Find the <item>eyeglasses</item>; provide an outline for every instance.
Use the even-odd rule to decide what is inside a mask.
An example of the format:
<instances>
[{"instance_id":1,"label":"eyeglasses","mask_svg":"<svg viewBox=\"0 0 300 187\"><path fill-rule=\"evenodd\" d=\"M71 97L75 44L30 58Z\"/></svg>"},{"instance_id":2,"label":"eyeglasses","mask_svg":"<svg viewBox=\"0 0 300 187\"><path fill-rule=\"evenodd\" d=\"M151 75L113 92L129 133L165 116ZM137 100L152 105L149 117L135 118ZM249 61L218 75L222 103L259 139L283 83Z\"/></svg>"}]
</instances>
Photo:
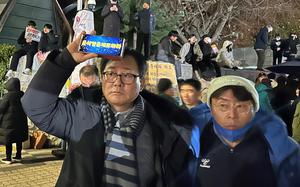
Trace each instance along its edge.
<instances>
[{"instance_id":1,"label":"eyeglasses","mask_svg":"<svg viewBox=\"0 0 300 187\"><path fill-rule=\"evenodd\" d=\"M125 84L132 84L139 75L137 75L129 73L124 73L118 74L114 72L108 71L103 73L104 80L110 83L114 83L117 79L119 76L120 78L122 83Z\"/></svg>"},{"instance_id":2,"label":"eyeglasses","mask_svg":"<svg viewBox=\"0 0 300 187\"><path fill-rule=\"evenodd\" d=\"M231 111L234 107L234 111L235 110L239 113L244 114L248 113L253 110L253 106L252 104L244 103L237 103L233 104L229 103L221 103L219 104L213 104L213 106L215 106L217 110L221 111L219 112L223 112L225 113Z\"/></svg>"}]
</instances>

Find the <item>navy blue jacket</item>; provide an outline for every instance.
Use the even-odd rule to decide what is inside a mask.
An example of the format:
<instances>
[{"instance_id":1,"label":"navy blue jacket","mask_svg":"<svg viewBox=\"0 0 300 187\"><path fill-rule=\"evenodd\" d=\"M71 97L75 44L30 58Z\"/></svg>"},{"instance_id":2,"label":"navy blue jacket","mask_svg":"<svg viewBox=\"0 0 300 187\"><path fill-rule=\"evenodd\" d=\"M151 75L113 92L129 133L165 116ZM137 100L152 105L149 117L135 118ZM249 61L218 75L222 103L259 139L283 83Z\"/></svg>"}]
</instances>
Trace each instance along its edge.
<instances>
[{"instance_id":1,"label":"navy blue jacket","mask_svg":"<svg viewBox=\"0 0 300 187\"><path fill-rule=\"evenodd\" d=\"M263 29L262 27L256 37L255 46L254 44L254 49L261 49L265 50L267 48L268 40L268 29L267 27L263 27Z\"/></svg>"}]
</instances>

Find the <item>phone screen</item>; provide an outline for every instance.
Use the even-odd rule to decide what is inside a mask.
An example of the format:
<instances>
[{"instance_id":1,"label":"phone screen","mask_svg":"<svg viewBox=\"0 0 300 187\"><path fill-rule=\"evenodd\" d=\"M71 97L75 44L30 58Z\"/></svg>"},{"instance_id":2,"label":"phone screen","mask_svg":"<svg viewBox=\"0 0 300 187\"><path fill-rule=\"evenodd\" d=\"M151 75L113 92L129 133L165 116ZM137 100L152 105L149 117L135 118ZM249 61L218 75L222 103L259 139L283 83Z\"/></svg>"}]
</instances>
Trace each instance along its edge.
<instances>
[{"instance_id":1,"label":"phone screen","mask_svg":"<svg viewBox=\"0 0 300 187\"><path fill-rule=\"evenodd\" d=\"M122 57L123 53L125 40L121 38L115 37L107 37L105 36L93 35L86 34L82 36L81 42L79 47L79 51L86 53L94 53L105 56L111 56Z\"/></svg>"}]
</instances>

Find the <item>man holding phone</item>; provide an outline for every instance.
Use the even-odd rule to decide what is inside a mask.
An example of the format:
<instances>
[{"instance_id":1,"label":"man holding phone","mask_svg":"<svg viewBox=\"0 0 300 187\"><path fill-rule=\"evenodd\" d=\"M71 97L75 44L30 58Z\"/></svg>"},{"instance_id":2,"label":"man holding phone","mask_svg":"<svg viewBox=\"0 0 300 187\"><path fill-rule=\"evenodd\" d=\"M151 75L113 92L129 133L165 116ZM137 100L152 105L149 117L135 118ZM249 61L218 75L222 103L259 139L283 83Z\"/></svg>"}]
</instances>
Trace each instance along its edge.
<instances>
[{"instance_id":1,"label":"man holding phone","mask_svg":"<svg viewBox=\"0 0 300 187\"><path fill-rule=\"evenodd\" d=\"M187 112L155 94L143 90L145 83L146 61L141 54L133 50L126 49L122 58L113 60L105 59L101 62L100 75L102 80L100 102L90 102L83 99L72 101L58 97L61 89L76 65L88 59L96 57L96 54L78 52L79 37L61 52L52 52L40 68L31 82L22 100L23 107L28 116L41 130L67 140L69 145L58 181L55 186L181 186L195 180L191 177L196 175L189 172L189 165L191 160L195 161L194 154L190 139L192 120Z\"/></svg>"},{"instance_id":2,"label":"man holding phone","mask_svg":"<svg viewBox=\"0 0 300 187\"><path fill-rule=\"evenodd\" d=\"M121 22L124 16L123 10L122 9L118 3L118 0L109 0L102 10L101 15L104 19L103 28L103 35L106 36L120 37L120 32Z\"/></svg>"}]
</instances>

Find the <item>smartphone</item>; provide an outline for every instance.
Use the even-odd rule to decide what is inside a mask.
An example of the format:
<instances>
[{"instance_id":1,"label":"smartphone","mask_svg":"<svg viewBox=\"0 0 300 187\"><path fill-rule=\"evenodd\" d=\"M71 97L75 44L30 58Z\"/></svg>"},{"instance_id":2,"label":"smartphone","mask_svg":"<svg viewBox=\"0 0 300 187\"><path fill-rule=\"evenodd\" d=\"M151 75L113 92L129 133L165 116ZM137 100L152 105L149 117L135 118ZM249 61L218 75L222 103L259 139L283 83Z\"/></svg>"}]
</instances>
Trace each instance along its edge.
<instances>
[{"instance_id":1,"label":"smartphone","mask_svg":"<svg viewBox=\"0 0 300 187\"><path fill-rule=\"evenodd\" d=\"M111 37L95 35L85 34L84 36L83 34L80 42L79 51L85 53L95 53L107 58L110 58L123 57L123 53L125 48L124 43L125 45L125 39L116 37Z\"/></svg>"}]
</instances>

